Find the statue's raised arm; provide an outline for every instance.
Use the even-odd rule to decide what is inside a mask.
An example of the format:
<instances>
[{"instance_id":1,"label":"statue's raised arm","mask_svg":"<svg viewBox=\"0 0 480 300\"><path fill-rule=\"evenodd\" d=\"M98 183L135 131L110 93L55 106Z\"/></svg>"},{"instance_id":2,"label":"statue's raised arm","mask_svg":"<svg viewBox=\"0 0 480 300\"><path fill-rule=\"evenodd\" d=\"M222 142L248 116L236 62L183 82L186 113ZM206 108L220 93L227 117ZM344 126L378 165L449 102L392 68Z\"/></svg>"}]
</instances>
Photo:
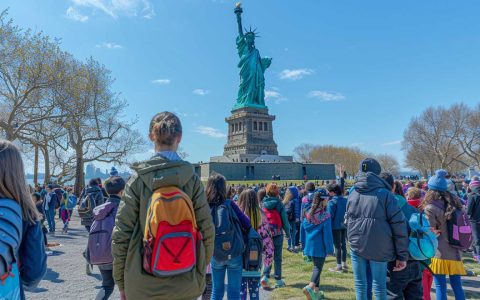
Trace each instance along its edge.
<instances>
[{"instance_id":1,"label":"statue's raised arm","mask_svg":"<svg viewBox=\"0 0 480 300\"><path fill-rule=\"evenodd\" d=\"M236 8L235 6L234 13L235 13L237 17L238 31L239 36L242 37L243 35L243 29L242 24L241 15L243 12L243 8L242 10L241 3L239 2L237 3L236 4Z\"/></svg>"},{"instance_id":2,"label":"statue's raised arm","mask_svg":"<svg viewBox=\"0 0 480 300\"><path fill-rule=\"evenodd\" d=\"M238 34L236 41L237 51L240 59L238 65L240 78L240 82L236 104L234 106L234 110L243 107L248 107L265 108L265 92L264 94L265 82L264 73L271 63L271 58L266 57L262 58L258 50L255 46L256 30L248 29L243 30L241 16L243 9L238 2L234 11L237 17L238 29Z\"/></svg>"}]
</instances>

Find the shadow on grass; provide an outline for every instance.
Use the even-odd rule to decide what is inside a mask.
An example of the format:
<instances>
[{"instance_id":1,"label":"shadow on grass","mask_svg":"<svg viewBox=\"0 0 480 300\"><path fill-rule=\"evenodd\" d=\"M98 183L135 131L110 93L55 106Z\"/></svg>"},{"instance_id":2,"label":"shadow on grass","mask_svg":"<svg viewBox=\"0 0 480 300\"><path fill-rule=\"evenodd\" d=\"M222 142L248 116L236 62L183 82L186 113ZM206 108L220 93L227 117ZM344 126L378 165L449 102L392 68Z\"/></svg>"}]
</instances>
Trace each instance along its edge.
<instances>
[{"instance_id":1,"label":"shadow on grass","mask_svg":"<svg viewBox=\"0 0 480 300\"><path fill-rule=\"evenodd\" d=\"M350 291L347 288L339 286L327 284L322 284L322 282L320 282L320 290L321 290L325 292L330 292L334 291L337 292L341 292ZM289 285L287 286L290 288L302 289L309 283L307 282L305 283L297 283Z\"/></svg>"}]
</instances>

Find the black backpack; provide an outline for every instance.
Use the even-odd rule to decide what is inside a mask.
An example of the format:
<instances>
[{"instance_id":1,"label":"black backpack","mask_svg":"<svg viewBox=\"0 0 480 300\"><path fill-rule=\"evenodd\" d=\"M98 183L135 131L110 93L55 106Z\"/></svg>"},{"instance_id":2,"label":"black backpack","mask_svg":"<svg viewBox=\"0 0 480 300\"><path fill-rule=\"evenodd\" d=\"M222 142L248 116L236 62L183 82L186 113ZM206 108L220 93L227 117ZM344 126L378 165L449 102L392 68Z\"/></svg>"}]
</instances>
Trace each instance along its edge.
<instances>
[{"instance_id":1,"label":"black backpack","mask_svg":"<svg viewBox=\"0 0 480 300\"><path fill-rule=\"evenodd\" d=\"M260 271L262 267L262 262L263 242L262 238L258 232L252 227L251 227L249 232L248 232L246 245L243 257L243 267L245 271Z\"/></svg>"},{"instance_id":2,"label":"black backpack","mask_svg":"<svg viewBox=\"0 0 480 300\"><path fill-rule=\"evenodd\" d=\"M242 255L245 249L245 244L243 238L240 222L235 212L232 207L232 204L230 200L225 200L222 204L213 206L211 209L211 213L215 229L214 256L217 261L226 261Z\"/></svg>"},{"instance_id":3,"label":"black backpack","mask_svg":"<svg viewBox=\"0 0 480 300\"><path fill-rule=\"evenodd\" d=\"M93 214L93 210L95 207L95 201L93 198L91 193L87 193L81 201L79 206L78 209L78 213L81 219L93 219L94 215Z\"/></svg>"}]
</instances>

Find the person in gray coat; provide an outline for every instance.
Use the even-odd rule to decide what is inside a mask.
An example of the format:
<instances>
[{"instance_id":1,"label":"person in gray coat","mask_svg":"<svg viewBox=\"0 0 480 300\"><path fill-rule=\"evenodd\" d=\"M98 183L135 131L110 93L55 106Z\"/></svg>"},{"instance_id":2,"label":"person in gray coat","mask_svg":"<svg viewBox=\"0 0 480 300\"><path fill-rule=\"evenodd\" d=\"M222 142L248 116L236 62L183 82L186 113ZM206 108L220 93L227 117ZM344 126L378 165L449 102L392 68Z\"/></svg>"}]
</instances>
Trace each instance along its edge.
<instances>
[{"instance_id":1,"label":"person in gray coat","mask_svg":"<svg viewBox=\"0 0 480 300\"><path fill-rule=\"evenodd\" d=\"M409 256L408 247L408 234L405 216L398 205L389 185L379 176L381 172L381 166L375 159L367 158L360 163L359 172L355 179L354 189L348 197L347 208L345 219L347 226L347 237L351 250L351 256L357 300L367 300L367 270L370 265L373 291L376 299L381 300L387 299L386 280L388 262L395 261L394 271L399 271L404 269Z\"/></svg>"}]
</instances>

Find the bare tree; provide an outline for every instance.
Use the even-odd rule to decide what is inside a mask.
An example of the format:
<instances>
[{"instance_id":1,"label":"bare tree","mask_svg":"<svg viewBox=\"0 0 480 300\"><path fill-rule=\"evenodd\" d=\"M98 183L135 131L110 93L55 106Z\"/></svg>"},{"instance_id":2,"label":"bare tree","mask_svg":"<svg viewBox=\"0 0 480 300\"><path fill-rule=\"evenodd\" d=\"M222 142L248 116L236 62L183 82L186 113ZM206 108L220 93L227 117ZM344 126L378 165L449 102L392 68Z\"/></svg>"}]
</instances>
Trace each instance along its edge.
<instances>
[{"instance_id":1,"label":"bare tree","mask_svg":"<svg viewBox=\"0 0 480 300\"><path fill-rule=\"evenodd\" d=\"M56 41L52 41L46 36L41 33L33 33L29 30L24 31L13 25L12 20L7 20L7 11L3 11L0 15L0 128L5 138L12 141L22 137L29 126L47 119L59 117L55 112L55 105L44 96L45 91L54 85L61 73L62 54Z\"/></svg>"},{"instance_id":2,"label":"bare tree","mask_svg":"<svg viewBox=\"0 0 480 300\"><path fill-rule=\"evenodd\" d=\"M476 105L475 109L463 111L467 114L465 117L466 121L461 132L458 137L458 142L468 160L467 162L479 168L480 168L480 105Z\"/></svg>"},{"instance_id":3,"label":"bare tree","mask_svg":"<svg viewBox=\"0 0 480 300\"><path fill-rule=\"evenodd\" d=\"M89 59L84 63L72 62L70 85L65 89L70 99L65 102L62 108L67 116L64 125L68 133L68 144L75 154L75 193L79 195L84 185L84 165L89 162L97 161L102 162L122 164L127 162L128 158L144 147L145 143L141 135L132 128L134 122L127 122L122 120L124 110L126 106L125 101L120 100L118 95L111 91L111 85L113 81L108 70L93 59Z\"/></svg>"},{"instance_id":4,"label":"bare tree","mask_svg":"<svg viewBox=\"0 0 480 300\"><path fill-rule=\"evenodd\" d=\"M311 162L312 160L311 154L312 154L313 149L315 146L311 144L302 144L298 146L293 150L294 154L294 157L296 161L304 163L305 162Z\"/></svg>"},{"instance_id":5,"label":"bare tree","mask_svg":"<svg viewBox=\"0 0 480 300\"><path fill-rule=\"evenodd\" d=\"M374 158L380 163L383 172L388 172L397 177L400 173L400 165L396 157L390 154L378 154L380 155L375 155Z\"/></svg>"}]
</instances>

